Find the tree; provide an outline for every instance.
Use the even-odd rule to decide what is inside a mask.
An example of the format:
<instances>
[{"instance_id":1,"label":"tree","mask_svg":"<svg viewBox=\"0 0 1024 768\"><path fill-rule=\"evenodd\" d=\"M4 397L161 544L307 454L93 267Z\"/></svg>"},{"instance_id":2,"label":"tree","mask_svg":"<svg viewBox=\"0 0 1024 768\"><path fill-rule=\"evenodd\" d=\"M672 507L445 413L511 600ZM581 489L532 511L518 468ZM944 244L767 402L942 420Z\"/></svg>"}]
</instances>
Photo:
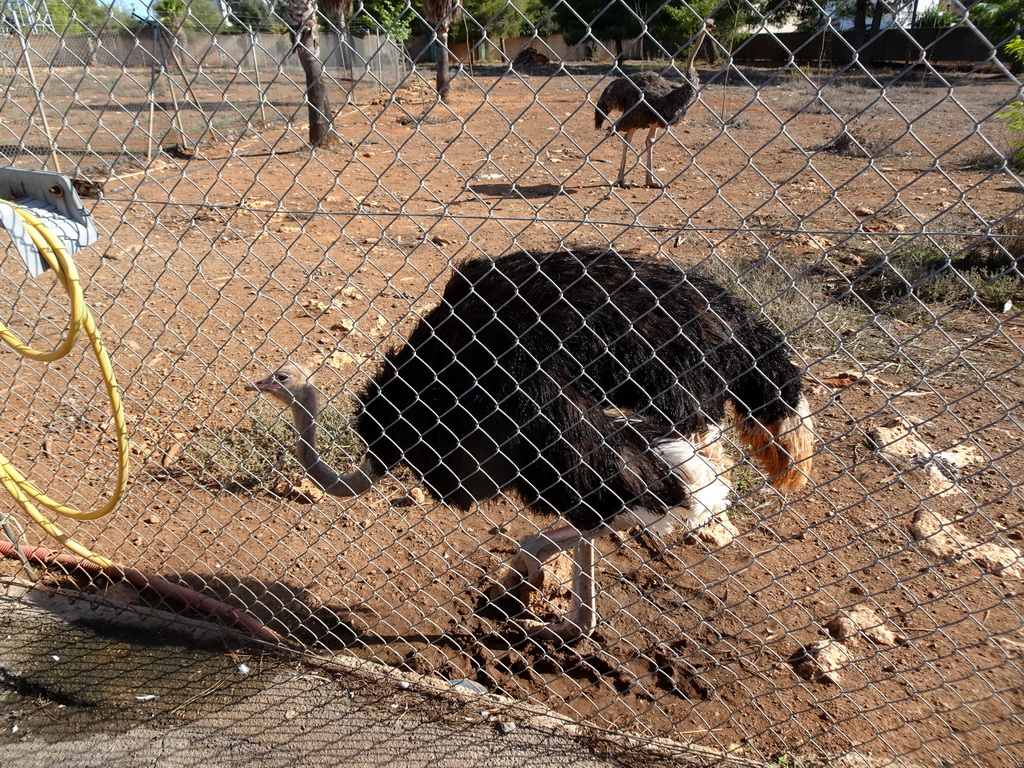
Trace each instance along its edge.
<instances>
[{"instance_id":1,"label":"tree","mask_svg":"<svg viewBox=\"0 0 1024 768\"><path fill-rule=\"evenodd\" d=\"M852 19L852 36L851 43L855 49L861 50L870 37L875 37L881 30L881 26L886 14L891 14L893 9L886 0L842 0L828 6L830 17L838 19ZM792 20L798 21L803 29L812 29L821 25L825 18L822 6L814 0L767 0L762 7L762 12L769 20L777 23ZM868 12L871 12L871 23L869 28L868 21Z\"/></svg>"},{"instance_id":2,"label":"tree","mask_svg":"<svg viewBox=\"0 0 1024 768\"><path fill-rule=\"evenodd\" d=\"M326 147L336 144L339 140L333 129L333 117L327 92L326 79L320 56L319 33L319 13L315 0L287 0L288 21L292 42L292 51L296 52L304 71L306 82L306 99L309 119L308 140L312 147ZM345 0L331 0L324 7L329 12L344 17L352 8L343 6Z\"/></svg>"},{"instance_id":3,"label":"tree","mask_svg":"<svg viewBox=\"0 0 1024 768\"><path fill-rule=\"evenodd\" d=\"M485 36L498 39L504 52L503 42L505 38L517 36L528 26L521 7L525 5L525 0L465 0L464 15L469 19L477 34L467 33L467 37L476 38ZM458 37L458 32L454 36Z\"/></svg>"},{"instance_id":4,"label":"tree","mask_svg":"<svg viewBox=\"0 0 1024 768\"><path fill-rule=\"evenodd\" d=\"M624 41L636 38L643 32L646 19L650 18L663 4L657 0L639 0L631 5L625 0L579 0L571 4L563 3L558 5L556 12L563 34L570 45L576 45L590 37L593 42L612 40L615 45L614 55L618 60L624 58Z\"/></svg>"},{"instance_id":5,"label":"tree","mask_svg":"<svg viewBox=\"0 0 1024 768\"><path fill-rule=\"evenodd\" d=\"M209 0L158 0L153 7L153 12L155 16L169 33L175 36L184 30L201 30L213 33L221 28L224 20L220 13Z\"/></svg>"},{"instance_id":6,"label":"tree","mask_svg":"<svg viewBox=\"0 0 1024 768\"><path fill-rule=\"evenodd\" d=\"M112 5L108 6L94 0L76 0L70 4L64 0L46 0L46 6L54 29L59 35L80 34L90 31L98 31L106 27L112 20L121 26L130 24L130 14L117 9Z\"/></svg>"},{"instance_id":7,"label":"tree","mask_svg":"<svg viewBox=\"0 0 1024 768\"><path fill-rule=\"evenodd\" d=\"M463 17L468 23L453 26L449 35L449 39L474 44L482 39L497 40L499 48L506 59L510 58L506 52L505 41L509 37L530 36L541 36L557 34L560 30L553 13L545 0L463 0Z\"/></svg>"},{"instance_id":8,"label":"tree","mask_svg":"<svg viewBox=\"0 0 1024 768\"><path fill-rule=\"evenodd\" d=\"M360 35L365 30L374 30L382 32L397 42L403 42L411 36L413 16L407 0L366 0L353 13L349 21L349 28L354 35Z\"/></svg>"},{"instance_id":9,"label":"tree","mask_svg":"<svg viewBox=\"0 0 1024 768\"><path fill-rule=\"evenodd\" d=\"M235 24L244 30L252 32L283 33L285 29L274 9L263 0L239 0L232 13L232 17Z\"/></svg>"},{"instance_id":10,"label":"tree","mask_svg":"<svg viewBox=\"0 0 1024 768\"><path fill-rule=\"evenodd\" d=\"M999 48L1004 46L1014 36L1024 34L1024 0L1003 0L995 2L983 2L969 7L969 14L971 19L975 20L995 47Z\"/></svg>"},{"instance_id":11,"label":"tree","mask_svg":"<svg viewBox=\"0 0 1024 768\"><path fill-rule=\"evenodd\" d=\"M448 46L449 30L451 24L457 21L461 13L460 0L424 0L424 18L431 25L437 44L437 54L436 87L438 95L442 102L448 102L450 87L448 60L449 50Z\"/></svg>"},{"instance_id":12,"label":"tree","mask_svg":"<svg viewBox=\"0 0 1024 768\"><path fill-rule=\"evenodd\" d=\"M675 56L697 34L706 18L714 17L716 21L715 38L720 39L736 32L741 22L740 9L730 2L720 4L710 0L699 0L678 6L665 4L662 0L588 0L581 0L570 7L564 3L558 6L557 12L563 33L570 44L575 45L590 37L593 42L613 40L615 58L621 62L633 51L624 48L625 41L636 41L642 46L652 46L656 56Z\"/></svg>"},{"instance_id":13,"label":"tree","mask_svg":"<svg viewBox=\"0 0 1024 768\"><path fill-rule=\"evenodd\" d=\"M712 36L719 44L729 48L745 35L745 30L752 21L750 6L744 2L733 2L719 3L714 0L695 0L687 5L666 5L651 26L651 32L662 46L672 55L677 55L699 32L707 18L714 18L715 26ZM710 41L705 44L705 50L714 61L716 48Z\"/></svg>"},{"instance_id":14,"label":"tree","mask_svg":"<svg viewBox=\"0 0 1024 768\"><path fill-rule=\"evenodd\" d=\"M1013 166L1020 170L1024 170L1024 102L1016 100L1006 106L1004 110L995 115L1007 122L1007 127L1011 134L1011 146L1015 149L1009 159ZM1005 44L1005 52L1014 60L1016 69L1024 62L1024 41L1019 34Z\"/></svg>"},{"instance_id":15,"label":"tree","mask_svg":"<svg viewBox=\"0 0 1024 768\"><path fill-rule=\"evenodd\" d=\"M918 29L924 29L947 28L954 26L960 18L948 10L943 10L938 6L934 6L918 13L913 23L913 28Z\"/></svg>"},{"instance_id":16,"label":"tree","mask_svg":"<svg viewBox=\"0 0 1024 768\"><path fill-rule=\"evenodd\" d=\"M183 0L159 0L152 7L152 11L154 16L166 30L176 34L183 24L186 14L186 7Z\"/></svg>"},{"instance_id":17,"label":"tree","mask_svg":"<svg viewBox=\"0 0 1024 768\"><path fill-rule=\"evenodd\" d=\"M819 27L825 16L822 7L814 0L765 0L761 6L760 11L768 22L776 24L782 24L789 21L795 21L803 31Z\"/></svg>"}]
</instances>

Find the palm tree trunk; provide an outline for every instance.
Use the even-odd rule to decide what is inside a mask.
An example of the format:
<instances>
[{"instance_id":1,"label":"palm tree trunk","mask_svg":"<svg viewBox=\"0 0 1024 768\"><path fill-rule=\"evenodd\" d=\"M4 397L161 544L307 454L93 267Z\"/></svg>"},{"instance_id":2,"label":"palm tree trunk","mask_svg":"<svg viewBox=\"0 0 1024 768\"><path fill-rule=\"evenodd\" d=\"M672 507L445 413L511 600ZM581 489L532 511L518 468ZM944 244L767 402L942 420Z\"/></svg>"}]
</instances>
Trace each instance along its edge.
<instances>
[{"instance_id":1,"label":"palm tree trunk","mask_svg":"<svg viewBox=\"0 0 1024 768\"><path fill-rule=\"evenodd\" d=\"M305 74L306 82L306 97L309 119L309 144L314 147L324 147L337 143L338 138L333 129L332 115L328 95L323 65L319 58L320 53L316 5L315 0L289 0L289 11L293 44Z\"/></svg>"},{"instance_id":2,"label":"palm tree trunk","mask_svg":"<svg viewBox=\"0 0 1024 768\"><path fill-rule=\"evenodd\" d=\"M855 5L852 45L858 52L863 47L866 39L866 19L868 7L868 0L856 0Z\"/></svg>"},{"instance_id":3,"label":"palm tree trunk","mask_svg":"<svg viewBox=\"0 0 1024 768\"><path fill-rule=\"evenodd\" d=\"M448 49L448 21L444 21L436 28L437 50L436 89L442 102L447 103L450 91Z\"/></svg>"},{"instance_id":4,"label":"palm tree trunk","mask_svg":"<svg viewBox=\"0 0 1024 768\"><path fill-rule=\"evenodd\" d=\"M425 20L434 27L437 50L436 88L441 101L447 103L450 89L448 58L448 38L450 25L458 20L461 13L460 0L424 0Z\"/></svg>"},{"instance_id":5,"label":"palm tree trunk","mask_svg":"<svg viewBox=\"0 0 1024 768\"><path fill-rule=\"evenodd\" d=\"M299 50L299 57L305 74L307 86L306 97L308 107L309 123L308 139L311 146L328 146L336 142L337 138L333 131L331 111L322 65L316 52L308 50L304 45Z\"/></svg>"}]
</instances>

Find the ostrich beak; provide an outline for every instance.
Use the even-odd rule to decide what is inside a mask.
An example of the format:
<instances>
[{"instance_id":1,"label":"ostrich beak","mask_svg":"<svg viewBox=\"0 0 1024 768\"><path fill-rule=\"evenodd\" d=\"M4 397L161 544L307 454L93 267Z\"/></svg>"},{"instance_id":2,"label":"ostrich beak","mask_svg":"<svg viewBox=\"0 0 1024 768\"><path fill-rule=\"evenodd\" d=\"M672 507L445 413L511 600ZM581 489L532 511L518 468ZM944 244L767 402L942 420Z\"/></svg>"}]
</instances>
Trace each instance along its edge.
<instances>
[{"instance_id":1,"label":"ostrich beak","mask_svg":"<svg viewBox=\"0 0 1024 768\"><path fill-rule=\"evenodd\" d=\"M244 384L244 391L263 392L290 403L292 398L290 394L282 384L273 376L268 377L254 382Z\"/></svg>"}]
</instances>

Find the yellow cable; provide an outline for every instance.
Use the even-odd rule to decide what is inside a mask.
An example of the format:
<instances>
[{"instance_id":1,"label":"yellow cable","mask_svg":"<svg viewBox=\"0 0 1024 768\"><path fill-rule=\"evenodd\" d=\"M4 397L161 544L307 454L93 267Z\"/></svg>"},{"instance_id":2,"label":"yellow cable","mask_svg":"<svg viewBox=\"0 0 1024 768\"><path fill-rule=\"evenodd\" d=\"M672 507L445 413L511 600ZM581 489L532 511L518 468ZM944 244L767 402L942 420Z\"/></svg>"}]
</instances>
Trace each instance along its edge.
<instances>
[{"instance_id":1,"label":"yellow cable","mask_svg":"<svg viewBox=\"0 0 1024 768\"><path fill-rule=\"evenodd\" d=\"M70 323L66 338L51 351L39 351L27 345L0 322L0 339L27 359L48 363L66 355L74 345L81 330L85 331L100 368L111 407L115 427L118 460L117 479L113 493L105 505L96 510L85 511L64 505L50 498L29 481L0 452L0 481L26 513L50 535L74 553L105 568L111 565L111 561L94 553L74 540L44 515L39 508L77 520L92 520L111 512L122 498L127 486L129 465L129 448L125 415L112 364L103 344L97 327L85 302L76 267L60 240L32 213L13 203L7 203L22 218L30 237L42 256L53 270L68 294L70 301Z\"/></svg>"},{"instance_id":2,"label":"yellow cable","mask_svg":"<svg viewBox=\"0 0 1024 768\"><path fill-rule=\"evenodd\" d=\"M0 320L0 339L22 356L38 362L51 362L66 356L76 342L82 325L82 316L84 304L83 295L76 268L63 247L36 218L19 206L7 202L26 224L26 230L38 250L58 276L70 299L70 322L67 335L63 342L54 349L48 352L34 349L23 342ZM51 241L57 244L58 252L52 250ZM56 255L60 252L64 257Z\"/></svg>"}]
</instances>

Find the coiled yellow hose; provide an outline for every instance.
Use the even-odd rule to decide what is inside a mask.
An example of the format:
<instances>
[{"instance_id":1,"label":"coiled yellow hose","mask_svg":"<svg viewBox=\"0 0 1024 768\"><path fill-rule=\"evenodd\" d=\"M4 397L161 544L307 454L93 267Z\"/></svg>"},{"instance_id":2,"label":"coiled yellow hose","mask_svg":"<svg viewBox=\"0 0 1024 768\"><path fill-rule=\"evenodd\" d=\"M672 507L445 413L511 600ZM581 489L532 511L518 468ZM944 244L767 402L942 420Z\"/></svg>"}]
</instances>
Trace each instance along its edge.
<instances>
[{"instance_id":1,"label":"coiled yellow hose","mask_svg":"<svg viewBox=\"0 0 1024 768\"><path fill-rule=\"evenodd\" d=\"M72 552L104 568L113 565L110 560L94 553L74 540L41 512L39 508L76 520L92 520L107 514L117 506L127 487L129 464L129 445L124 411L112 364L103 344L97 327L85 302L76 267L60 240L34 215L20 206L4 201L22 218L28 233L39 252L56 274L70 298L70 323L66 338L51 351L35 349L26 344L0 322L0 339L25 358L41 362L51 362L67 355L77 341L81 330L85 331L100 368L111 407L116 433L117 455L117 480L110 499L99 509L85 511L64 505L50 498L24 477L11 463L7 457L0 453L0 481L26 513L51 536Z\"/></svg>"}]
</instances>

